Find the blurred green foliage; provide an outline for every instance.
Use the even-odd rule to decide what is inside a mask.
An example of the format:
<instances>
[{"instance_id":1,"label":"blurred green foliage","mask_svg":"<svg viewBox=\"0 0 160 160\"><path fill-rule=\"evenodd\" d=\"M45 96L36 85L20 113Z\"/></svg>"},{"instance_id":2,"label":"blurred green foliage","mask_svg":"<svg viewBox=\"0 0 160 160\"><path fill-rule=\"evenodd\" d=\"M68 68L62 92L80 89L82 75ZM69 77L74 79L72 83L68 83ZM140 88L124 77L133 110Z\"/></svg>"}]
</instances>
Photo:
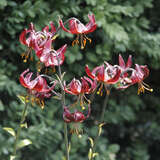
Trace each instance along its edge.
<instances>
[{"instance_id":1,"label":"blurred green foliage","mask_svg":"<svg viewBox=\"0 0 160 160\"><path fill-rule=\"evenodd\" d=\"M78 0L52 0L48 1L42 0L0 0L0 35L1 39L0 44L0 138L0 160L7 160L13 149L14 138L1 128L6 127L10 127L16 129L24 106L18 100L17 95L25 93L25 89L21 87L18 80L20 73L29 67L35 70L35 62L24 64L20 55L26 48L19 43L19 34L31 22L35 24L37 31L53 20L56 26L59 15L65 20L73 16L79 18L82 22L87 23L88 19L87 14L91 12L95 14L96 20L98 27L96 31L88 36L92 39L92 43L87 45L84 50L80 50L80 47L71 47L71 43L74 37L67 33L61 32L55 43L55 49L66 43L69 45L66 55L66 60L62 68L66 73L65 78L69 81L74 77L78 78L84 75L84 67L87 63L91 69L107 60L113 64L118 62L118 54L121 53L126 60L128 55L132 54L135 63L148 65L151 71L150 76L146 81L153 87L154 93L147 93L143 95L137 96L137 86L131 87L124 91L112 90L105 118L107 124L103 127L103 131L97 145L97 152L100 154L94 159L99 160L159 160L160 144L160 105L159 100L160 78L159 74L160 68L160 35L159 30L160 2L155 0L86 0L82 1ZM28 128L22 130L21 138L28 138L34 143L17 152L20 159L27 160L58 160L63 159L65 153L64 149L63 128L62 111L59 100L52 99L46 102L45 110L42 110L37 106L29 108L27 118ZM92 103L92 115L84 124L84 133L81 139L74 135L70 135L71 145L71 160L77 159L82 160L87 159L90 144L87 136L94 137L96 133L96 123L100 114L103 103L104 95L102 97L96 96L96 100Z\"/></svg>"}]
</instances>

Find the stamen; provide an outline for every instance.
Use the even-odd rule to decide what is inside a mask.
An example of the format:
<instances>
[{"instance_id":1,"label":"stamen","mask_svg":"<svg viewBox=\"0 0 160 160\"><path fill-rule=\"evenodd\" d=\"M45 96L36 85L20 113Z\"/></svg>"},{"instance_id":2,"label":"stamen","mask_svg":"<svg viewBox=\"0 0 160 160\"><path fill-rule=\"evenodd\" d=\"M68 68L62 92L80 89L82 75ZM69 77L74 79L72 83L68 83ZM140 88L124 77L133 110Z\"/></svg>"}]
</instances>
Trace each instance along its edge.
<instances>
[{"instance_id":1,"label":"stamen","mask_svg":"<svg viewBox=\"0 0 160 160\"><path fill-rule=\"evenodd\" d=\"M72 46L76 45L74 44L79 44L79 39L80 37L81 49L84 49L86 45L86 40L88 40L90 44L91 42L93 41L84 34L77 34L77 35L76 39L72 42Z\"/></svg>"},{"instance_id":2,"label":"stamen","mask_svg":"<svg viewBox=\"0 0 160 160\"><path fill-rule=\"evenodd\" d=\"M76 44L78 45L79 43L79 39L78 41L79 37L79 33L76 38L72 43L72 47L73 46Z\"/></svg>"},{"instance_id":3,"label":"stamen","mask_svg":"<svg viewBox=\"0 0 160 160\"><path fill-rule=\"evenodd\" d=\"M98 91L97 92L98 96L100 94L101 97L103 94L103 89L102 91L103 85L103 83L101 83L101 85Z\"/></svg>"},{"instance_id":4,"label":"stamen","mask_svg":"<svg viewBox=\"0 0 160 160\"><path fill-rule=\"evenodd\" d=\"M29 96L26 96L25 99L25 103L28 103L29 101Z\"/></svg>"},{"instance_id":5,"label":"stamen","mask_svg":"<svg viewBox=\"0 0 160 160\"><path fill-rule=\"evenodd\" d=\"M83 35L81 33L80 37L81 41L81 49L84 49L83 39Z\"/></svg>"},{"instance_id":6,"label":"stamen","mask_svg":"<svg viewBox=\"0 0 160 160\"><path fill-rule=\"evenodd\" d=\"M34 105L35 98L33 97L31 97L31 103L33 107Z\"/></svg>"},{"instance_id":7,"label":"stamen","mask_svg":"<svg viewBox=\"0 0 160 160\"><path fill-rule=\"evenodd\" d=\"M82 110L85 110L85 108L83 100L83 96L81 96L80 101L80 105L82 108Z\"/></svg>"},{"instance_id":8,"label":"stamen","mask_svg":"<svg viewBox=\"0 0 160 160\"><path fill-rule=\"evenodd\" d=\"M51 39L51 40L55 40L59 35L60 34L55 34Z\"/></svg>"},{"instance_id":9,"label":"stamen","mask_svg":"<svg viewBox=\"0 0 160 160\"><path fill-rule=\"evenodd\" d=\"M27 60L31 54L32 50L32 48L28 48L26 52L21 54L22 60L24 58L23 62L26 63L27 61ZM31 55L30 60L33 61L33 56L32 57Z\"/></svg>"},{"instance_id":10,"label":"stamen","mask_svg":"<svg viewBox=\"0 0 160 160\"><path fill-rule=\"evenodd\" d=\"M84 34L83 33L84 36L89 42L90 43L93 41L89 38Z\"/></svg>"},{"instance_id":11,"label":"stamen","mask_svg":"<svg viewBox=\"0 0 160 160\"><path fill-rule=\"evenodd\" d=\"M42 68L41 63L39 60L36 65L37 65L37 71L40 72Z\"/></svg>"},{"instance_id":12,"label":"stamen","mask_svg":"<svg viewBox=\"0 0 160 160\"><path fill-rule=\"evenodd\" d=\"M145 89L151 92L153 92L153 90L154 89L150 88L150 86L142 81L141 83L138 83L138 94L137 92L138 96L141 92L144 93L145 91Z\"/></svg>"}]
</instances>

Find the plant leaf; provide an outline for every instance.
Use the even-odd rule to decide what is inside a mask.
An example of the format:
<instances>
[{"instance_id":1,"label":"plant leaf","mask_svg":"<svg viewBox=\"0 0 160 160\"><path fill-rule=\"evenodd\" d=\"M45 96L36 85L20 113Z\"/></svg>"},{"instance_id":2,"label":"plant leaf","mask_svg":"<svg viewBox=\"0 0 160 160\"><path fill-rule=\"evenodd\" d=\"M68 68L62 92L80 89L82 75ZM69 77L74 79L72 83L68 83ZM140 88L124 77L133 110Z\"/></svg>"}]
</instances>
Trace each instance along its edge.
<instances>
[{"instance_id":1,"label":"plant leaf","mask_svg":"<svg viewBox=\"0 0 160 160\"><path fill-rule=\"evenodd\" d=\"M28 145L32 144L32 141L28 139L24 139L20 141L17 146L18 149L22 148Z\"/></svg>"},{"instance_id":2,"label":"plant leaf","mask_svg":"<svg viewBox=\"0 0 160 160\"><path fill-rule=\"evenodd\" d=\"M26 102L26 98L23 96L17 95L17 96L24 105Z\"/></svg>"},{"instance_id":3,"label":"plant leaf","mask_svg":"<svg viewBox=\"0 0 160 160\"><path fill-rule=\"evenodd\" d=\"M15 156L11 155L10 158L10 160L14 160L15 158Z\"/></svg>"},{"instance_id":4,"label":"plant leaf","mask_svg":"<svg viewBox=\"0 0 160 160\"><path fill-rule=\"evenodd\" d=\"M13 136L15 137L16 135L15 131L14 130L14 129L6 127L4 127L3 130L7 131L9 133Z\"/></svg>"}]
</instances>

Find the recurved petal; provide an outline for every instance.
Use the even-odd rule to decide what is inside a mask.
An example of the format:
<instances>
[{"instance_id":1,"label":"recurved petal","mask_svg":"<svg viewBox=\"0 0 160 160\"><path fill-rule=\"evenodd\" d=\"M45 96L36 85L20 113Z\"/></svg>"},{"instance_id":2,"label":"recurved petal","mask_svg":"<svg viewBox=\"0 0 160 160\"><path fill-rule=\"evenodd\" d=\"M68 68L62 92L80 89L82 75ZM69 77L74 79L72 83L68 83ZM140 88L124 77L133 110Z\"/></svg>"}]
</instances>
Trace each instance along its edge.
<instances>
[{"instance_id":1,"label":"recurved petal","mask_svg":"<svg viewBox=\"0 0 160 160\"><path fill-rule=\"evenodd\" d=\"M22 86L24 86L26 88L29 86L27 85L24 77L24 76L28 71L29 73L29 69L26 70L22 73L21 74L19 80Z\"/></svg>"},{"instance_id":2,"label":"recurved petal","mask_svg":"<svg viewBox=\"0 0 160 160\"><path fill-rule=\"evenodd\" d=\"M144 78L148 77L149 75L149 70L147 66L148 65L142 65L140 66L144 73Z\"/></svg>"},{"instance_id":3,"label":"recurved petal","mask_svg":"<svg viewBox=\"0 0 160 160\"><path fill-rule=\"evenodd\" d=\"M88 25L87 23L85 27L86 27L85 35L86 34L92 32L97 28L97 24L95 22L95 17L92 13L91 16L89 13L88 15L89 21Z\"/></svg>"},{"instance_id":4,"label":"recurved petal","mask_svg":"<svg viewBox=\"0 0 160 160\"><path fill-rule=\"evenodd\" d=\"M60 25L65 32L71 33L71 31L67 29L64 25L62 20L60 18L59 23Z\"/></svg>"},{"instance_id":5,"label":"recurved petal","mask_svg":"<svg viewBox=\"0 0 160 160\"><path fill-rule=\"evenodd\" d=\"M128 60L126 64L126 67L129 68L132 66L132 55L129 55Z\"/></svg>"},{"instance_id":6,"label":"recurved petal","mask_svg":"<svg viewBox=\"0 0 160 160\"><path fill-rule=\"evenodd\" d=\"M81 33L81 27L79 27L80 23L79 21L79 25L77 19L72 19L70 20L69 21L69 27L70 31L72 34L76 34Z\"/></svg>"},{"instance_id":7,"label":"recurved petal","mask_svg":"<svg viewBox=\"0 0 160 160\"><path fill-rule=\"evenodd\" d=\"M20 35L19 37L19 41L22 43L20 44L27 45L26 41L26 37L27 31L25 28Z\"/></svg>"},{"instance_id":8,"label":"recurved petal","mask_svg":"<svg viewBox=\"0 0 160 160\"><path fill-rule=\"evenodd\" d=\"M95 75L93 75L88 66L87 64L85 67L85 70L87 74L90 78L95 79Z\"/></svg>"},{"instance_id":9,"label":"recurved petal","mask_svg":"<svg viewBox=\"0 0 160 160\"><path fill-rule=\"evenodd\" d=\"M144 78L144 73L140 65L136 64L135 65L135 69L137 72L136 73L139 78L142 79Z\"/></svg>"},{"instance_id":10,"label":"recurved petal","mask_svg":"<svg viewBox=\"0 0 160 160\"><path fill-rule=\"evenodd\" d=\"M120 67L125 68L125 63L120 53L119 56L119 63Z\"/></svg>"},{"instance_id":11,"label":"recurved petal","mask_svg":"<svg viewBox=\"0 0 160 160\"><path fill-rule=\"evenodd\" d=\"M51 20L50 24L51 28L51 32L54 33L56 32L56 28L53 22Z\"/></svg>"},{"instance_id":12,"label":"recurved petal","mask_svg":"<svg viewBox=\"0 0 160 160\"><path fill-rule=\"evenodd\" d=\"M118 68L117 67L116 73L114 77L106 81L106 83L113 84L117 83L119 79L121 74L121 70Z\"/></svg>"}]
</instances>

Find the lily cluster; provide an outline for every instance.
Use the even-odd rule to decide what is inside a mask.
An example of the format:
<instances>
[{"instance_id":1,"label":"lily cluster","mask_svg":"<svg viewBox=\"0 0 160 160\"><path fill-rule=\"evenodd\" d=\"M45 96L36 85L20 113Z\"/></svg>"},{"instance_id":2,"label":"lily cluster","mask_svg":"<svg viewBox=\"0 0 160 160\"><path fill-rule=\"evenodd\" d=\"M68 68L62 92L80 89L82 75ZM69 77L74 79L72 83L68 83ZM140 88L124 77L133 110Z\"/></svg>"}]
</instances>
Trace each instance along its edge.
<instances>
[{"instance_id":1,"label":"lily cluster","mask_svg":"<svg viewBox=\"0 0 160 160\"><path fill-rule=\"evenodd\" d=\"M100 66L94 68L91 72L87 64L85 68L85 69L88 76L92 79L96 80L100 86L99 89L99 91L97 93L102 95L102 91L103 85L105 88L107 92L107 90L108 86L113 85L115 85L117 89L125 89L132 85L137 84L138 84L138 94L142 93L140 92L144 93L145 89L152 92L153 90L153 89L149 87L150 86L143 82L144 79L149 76L149 70L147 66L148 65L141 65L135 64L135 68L132 68L132 58L131 54L130 57L129 55L126 65L121 55L119 55L119 65L115 65L113 66L108 63L109 62L104 62L104 64Z\"/></svg>"},{"instance_id":2,"label":"lily cluster","mask_svg":"<svg viewBox=\"0 0 160 160\"><path fill-rule=\"evenodd\" d=\"M138 83L138 94L145 91L145 89L152 92L152 90L148 85L143 82L145 78L149 76L149 68L145 65L141 65L135 64L135 68L132 68L132 56L130 55L128 59L127 63L125 63L121 55L119 55L119 65L112 65L105 61L102 65L96 67L91 71L88 65L85 66L85 70L88 77L84 76L79 79L74 78L70 83L66 84L62 77L55 80L50 83L46 80L47 75L41 74L38 73L36 77L32 79L33 72L29 72L29 69L26 70L21 74L19 79L22 86L26 88L32 103L36 102L44 109L44 99L49 98L54 94L60 98L62 98L62 94L55 91L55 85L60 85L62 90L66 93L77 97L77 100L72 104L67 107L64 103L63 110L63 118L66 123L75 123L82 122L88 118L91 112L91 101L87 96L96 93L102 95L104 88L108 95L110 92L109 88L114 85L118 89L125 89L134 84ZM77 35L77 39L72 42L72 45L80 43L82 49L85 47L87 39L90 43L92 40L85 35L92 32L94 32L97 26L94 15L88 15L90 21L85 25L75 18L71 18L65 22L59 19L59 26L57 30L52 21L50 24L50 30L48 26L44 27L41 31L36 31L34 26L31 22L29 29L25 29L20 35L20 42L27 47L27 52L21 56L24 57L24 62L26 62L29 57L32 59L31 51L33 50L38 58L40 63L43 63L45 67L53 67L57 66L60 67L63 63L65 59L64 55L67 48L67 44L64 44L63 46L56 50L53 47L56 37L57 39L58 31L61 29L68 33ZM87 107L89 113L85 116L83 112ZM79 105L83 108L79 112L76 107L74 107ZM73 113L70 109L74 109Z\"/></svg>"},{"instance_id":3,"label":"lily cluster","mask_svg":"<svg viewBox=\"0 0 160 160\"><path fill-rule=\"evenodd\" d=\"M97 25L95 21L95 18L93 14L88 14L89 22L85 25L78 20L78 19L73 17L64 22L60 18L58 22L60 27L56 28L53 22L50 22L50 26L48 25L44 27L40 32L36 30L33 23L30 24L28 29L24 29L20 35L19 39L21 43L27 47L27 51L21 55L25 63L29 59L33 60L33 55L32 50L38 59L38 64L44 64L45 67L53 67L62 65L65 59L65 53L67 48L67 44L65 44L61 47L59 49L55 50L53 46L58 35L58 31L61 29L71 34L77 35L77 39L72 42L72 45L80 43L82 50L86 45L86 40L89 40L90 43L92 40L85 35L92 32L96 29ZM74 79L70 84L69 87L64 84L64 82L59 82L60 79L49 82L54 85L51 86L46 79L47 75L41 74L38 73L36 77L32 79L33 73L28 71L30 70L28 69L21 74L19 79L22 86L26 88L28 93L26 97L25 96L26 101L30 100L32 104L37 103L44 109L44 99L50 97L55 94L61 98L61 94L54 91L56 85L61 85L65 92L74 95L78 95L81 102L81 106L83 106L85 95L91 93L95 87L95 82L92 82L89 78L85 77L81 78L82 85L80 81ZM65 122L69 123L70 122L81 122L88 118L90 113L90 107L88 107L88 115L85 117L83 113L76 110L72 113L70 112L69 107L63 106L64 110L63 118ZM38 66L38 72L41 72L41 68Z\"/></svg>"}]
</instances>

